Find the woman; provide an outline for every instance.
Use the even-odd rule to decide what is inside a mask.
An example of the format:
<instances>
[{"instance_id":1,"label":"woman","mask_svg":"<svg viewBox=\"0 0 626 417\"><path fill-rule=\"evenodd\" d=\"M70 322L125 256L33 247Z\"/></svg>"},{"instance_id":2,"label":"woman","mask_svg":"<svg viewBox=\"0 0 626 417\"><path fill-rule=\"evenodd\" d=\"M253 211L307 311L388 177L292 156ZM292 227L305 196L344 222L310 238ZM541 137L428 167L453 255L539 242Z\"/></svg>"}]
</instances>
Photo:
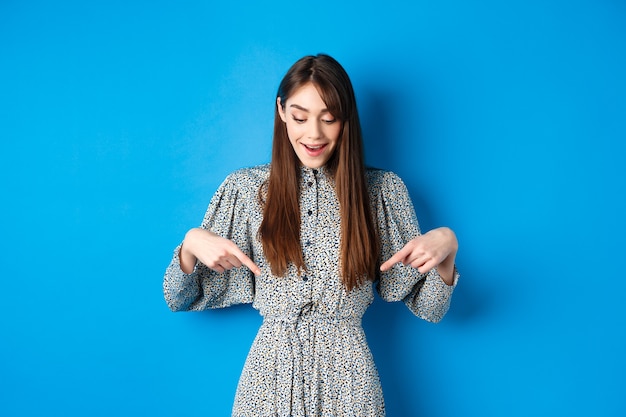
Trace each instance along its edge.
<instances>
[{"instance_id":1,"label":"woman","mask_svg":"<svg viewBox=\"0 0 626 417\"><path fill-rule=\"evenodd\" d=\"M373 300L373 281L381 297L388 301L403 301L416 316L437 323L447 310L458 276L454 264L458 243L452 230L443 227L421 235L410 198L402 181L392 172L365 168L360 126L352 84L341 65L328 55L306 56L293 65L282 80L277 94L272 159L271 164L240 170L228 176L212 199L200 228L191 229L175 252L164 278L164 296L172 311L218 308L240 303L252 303L264 319L248 355L237 390L232 416L384 416L384 404L379 378L361 324L362 315Z\"/></svg>"}]
</instances>

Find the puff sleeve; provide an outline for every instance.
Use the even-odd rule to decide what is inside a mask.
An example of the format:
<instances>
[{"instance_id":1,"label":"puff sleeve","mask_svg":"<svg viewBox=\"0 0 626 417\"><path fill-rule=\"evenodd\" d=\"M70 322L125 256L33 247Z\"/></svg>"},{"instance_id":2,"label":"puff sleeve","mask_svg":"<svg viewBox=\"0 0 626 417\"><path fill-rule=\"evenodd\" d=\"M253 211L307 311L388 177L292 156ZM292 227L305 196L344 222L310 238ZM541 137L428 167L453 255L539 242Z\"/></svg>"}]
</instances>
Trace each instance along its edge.
<instances>
[{"instance_id":1,"label":"puff sleeve","mask_svg":"<svg viewBox=\"0 0 626 417\"><path fill-rule=\"evenodd\" d=\"M182 242L175 250L172 260L166 270L163 282L164 297L169 308L173 311L202 310L252 302L254 297L254 274L244 266L219 273L198 262L192 273L186 274L181 270L179 256ZM235 172L227 177L211 200L203 220L201 227L233 241L246 255L253 259L252 241L256 232L251 230L250 211L258 208L257 195L258 187L254 187L249 178L241 178L243 172Z\"/></svg>"},{"instance_id":2,"label":"puff sleeve","mask_svg":"<svg viewBox=\"0 0 626 417\"><path fill-rule=\"evenodd\" d=\"M452 293L457 282L459 275L455 266L453 286L447 285L440 276L436 268L423 275L409 265L396 264L390 270L380 273L376 288L381 298L387 301L398 301L402 300L415 315L430 322L439 322L448 310ZM375 212L377 217L381 242L381 262L385 261L400 250L412 239L420 234L419 224L407 188L403 182L395 173L379 171L379 178L375 181L374 196L376 203Z\"/></svg>"}]
</instances>

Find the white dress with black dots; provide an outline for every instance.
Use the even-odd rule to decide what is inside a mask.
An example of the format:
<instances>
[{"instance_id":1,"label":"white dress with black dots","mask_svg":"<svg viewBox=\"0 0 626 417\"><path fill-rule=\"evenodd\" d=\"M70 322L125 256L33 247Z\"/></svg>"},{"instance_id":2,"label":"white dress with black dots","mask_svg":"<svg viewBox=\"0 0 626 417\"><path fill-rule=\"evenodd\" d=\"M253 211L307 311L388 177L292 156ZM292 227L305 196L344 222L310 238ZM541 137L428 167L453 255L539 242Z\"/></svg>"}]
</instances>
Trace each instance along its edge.
<instances>
[{"instance_id":1,"label":"white dress with black dots","mask_svg":"<svg viewBox=\"0 0 626 417\"><path fill-rule=\"evenodd\" d=\"M346 294L339 275L340 214L333 182L323 169L301 168L301 235L306 271L299 275L292 264L285 277L273 276L257 235L262 218L262 210L258 195L259 188L269 177L269 164L237 171L227 177L211 201L201 226L235 242L262 270L257 278L245 266L218 274L199 262L191 274L182 273L179 263L179 245L164 277L164 293L167 304L174 311L190 311L226 307L234 304L251 303L262 315L263 321L248 355L237 389L232 415L237 417L290 416L380 417L385 415L383 396L378 374L361 325L361 318L373 299L373 285L369 282ZM374 213L378 221L381 243L381 259L385 261L421 232L406 188L401 179L392 172L368 169L366 175ZM381 275L374 285L384 301L403 301L415 315L429 321L438 322L447 311L454 286L447 286L435 270L423 275L412 267L399 264ZM455 271L455 286L459 274Z\"/></svg>"}]
</instances>

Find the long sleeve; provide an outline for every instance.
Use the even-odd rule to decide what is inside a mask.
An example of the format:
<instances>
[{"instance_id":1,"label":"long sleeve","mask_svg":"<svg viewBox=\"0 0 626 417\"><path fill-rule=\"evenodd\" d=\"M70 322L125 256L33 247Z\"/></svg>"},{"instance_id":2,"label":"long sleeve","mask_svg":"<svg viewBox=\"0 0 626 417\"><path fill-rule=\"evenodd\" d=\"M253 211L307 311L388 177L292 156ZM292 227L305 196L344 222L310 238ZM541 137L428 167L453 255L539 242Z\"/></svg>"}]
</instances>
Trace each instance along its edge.
<instances>
[{"instance_id":1,"label":"long sleeve","mask_svg":"<svg viewBox=\"0 0 626 417\"><path fill-rule=\"evenodd\" d=\"M402 300L415 315L428 321L437 322L441 320L449 308L451 296L458 279L459 275L455 268L454 285L448 286L439 275L436 268L423 275L409 265L396 264L388 271L381 273L376 287L379 294L385 301L398 301ZM405 185L399 177L392 172L377 171L371 189L372 197L376 203L375 210L378 221L381 243L381 262L385 261L400 250L413 238L420 235L420 231L414 208Z\"/></svg>"},{"instance_id":2,"label":"long sleeve","mask_svg":"<svg viewBox=\"0 0 626 417\"><path fill-rule=\"evenodd\" d=\"M253 302L255 289L254 276L250 270L244 266L219 273L198 262L193 272L187 275L181 270L179 256L181 244L175 250L172 260L166 270L163 282L164 296L168 306L173 311L200 310L225 307L236 304ZM257 194L260 180L251 175L250 170L240 170L228 176L214 195L205 214L201 227L233 241L246 255L254 259L252 240L255 238L256 230L251 230L250 216L260 215Z\"/></svg>"}]
</instances>

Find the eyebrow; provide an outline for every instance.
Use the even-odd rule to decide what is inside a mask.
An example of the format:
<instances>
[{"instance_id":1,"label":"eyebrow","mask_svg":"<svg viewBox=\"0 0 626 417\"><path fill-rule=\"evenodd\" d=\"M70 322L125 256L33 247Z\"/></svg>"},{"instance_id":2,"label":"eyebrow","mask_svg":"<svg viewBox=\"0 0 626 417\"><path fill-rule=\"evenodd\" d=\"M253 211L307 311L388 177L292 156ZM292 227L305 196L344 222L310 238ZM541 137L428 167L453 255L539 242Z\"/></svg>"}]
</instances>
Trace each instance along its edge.
<instances>
[{"instance_id":1,"label":"eyebrow","mask_svg":"<svg viewBox=\"0 0 626 417\"><path fill-rule=\"evenodd\" d=\"M301 106L297 104L291 104L290 107L292 107L308 113L310 113L310 110ZM323 108L320 113L330 113L329 109Z\"/></svg>"}]
</instances>

